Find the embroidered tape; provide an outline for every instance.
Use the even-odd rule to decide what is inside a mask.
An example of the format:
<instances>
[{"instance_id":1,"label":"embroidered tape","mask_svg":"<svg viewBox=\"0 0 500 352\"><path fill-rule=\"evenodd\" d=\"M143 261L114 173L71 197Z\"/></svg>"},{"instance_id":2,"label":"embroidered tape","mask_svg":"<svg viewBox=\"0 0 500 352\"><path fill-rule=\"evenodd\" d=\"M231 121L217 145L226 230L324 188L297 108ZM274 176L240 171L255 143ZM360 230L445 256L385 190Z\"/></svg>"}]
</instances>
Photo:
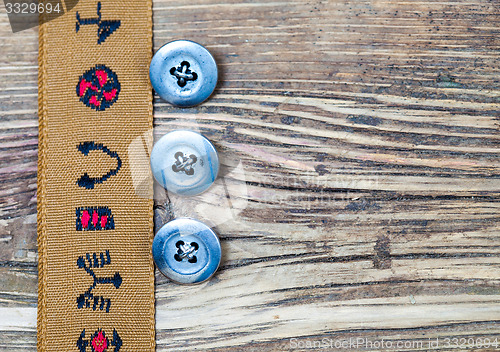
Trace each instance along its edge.
<instances>
[{"instance_id":1,"label":"embroidered tape","mask_svg":"<svg viewBox=\"0 0 500 352\"><path fill-rule=\"evenodd\" d=\"M151 253L153 222L152 200L139 197L135 192L128 150L132 142L152 129L152 100L148 71L152 48L151 0L131 2L81 0L75 8L69 9L65 15L46 21L40 27L39 70L39 143L38 192L39 299L38 312L38 351L114 352L125 351L153 352L155 348L154 333L154 277ZM150 179L142 186L153 190Z\"/></svg>"}]
</instances>

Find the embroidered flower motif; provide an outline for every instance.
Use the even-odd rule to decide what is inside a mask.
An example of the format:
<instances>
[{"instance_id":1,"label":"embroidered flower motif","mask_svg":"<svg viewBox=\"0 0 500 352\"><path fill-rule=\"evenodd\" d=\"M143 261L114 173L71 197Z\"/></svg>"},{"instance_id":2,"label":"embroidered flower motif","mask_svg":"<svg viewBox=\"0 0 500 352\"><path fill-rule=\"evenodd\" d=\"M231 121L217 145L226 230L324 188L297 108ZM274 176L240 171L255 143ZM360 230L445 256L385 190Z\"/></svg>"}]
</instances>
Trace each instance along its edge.
<instances>
[{"instance_id":1,"label":"embroidered flower motif","mask_svg":"<svg viewBox=\"0 0 500 352\"><path fill-rule=\"evenodd\" d=\"M91 341L92 352L103 352L107 351L107 350L109 343L109 339L105 337L105 332L100 329L92 336Z\"/></svg>"},{"instance_id":2,"label":"embroidered flower motif","mask_svg":"<svg viewBox=\"0 0 500 352\"><path fill-rule=\"evenodd\" d=\"M113 337L111 341L105 336L104 330L100 329L95 332L88 341L86 338L86 333L84 328L76 342L79 352L88 352L87 348L90 344L92 352L119 352L122 346L122 340L117 331L113 328Z\"/></svg>"},{"instance_id":3,"label":"embroidered flower motif","mask_svg":"<svg viewBox=\"0 0 500 352\"><path fill-rule=\"evenodd\" d=\"M79 81L76 87L76 94L85 105L97 111L103 111L111 106L118 98L121 87L116 74L111 69L104 65L96 65L95 67L90 69L80 76Z\"/></svg>"}]
</instances>

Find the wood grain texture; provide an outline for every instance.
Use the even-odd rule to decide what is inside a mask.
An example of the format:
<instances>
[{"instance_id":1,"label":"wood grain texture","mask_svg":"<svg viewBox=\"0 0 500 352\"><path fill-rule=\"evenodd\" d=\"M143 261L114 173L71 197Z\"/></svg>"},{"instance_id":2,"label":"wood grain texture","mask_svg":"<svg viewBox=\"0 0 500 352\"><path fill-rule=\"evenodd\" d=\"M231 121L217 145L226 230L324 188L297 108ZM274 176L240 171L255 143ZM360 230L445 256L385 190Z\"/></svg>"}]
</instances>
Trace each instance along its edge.
<instances>
[{"instance_id":1,"label":"wood grain texture","mask_svg":"<svg viewBox=\"0 0 500 352\"><path fill-rule=\"evenodd\" d=\"M231 1L195 0L188 2L157 0L154 4L154 48L174 39L191 39L204 45L214 54L220 69L220 81L213 98L196 108L178 109L154 98L156 136L176 127L199 130L216 144L222 160L221 178L210 192L194 198L177 198L156 189L156 226L173 217L192 216L214 225L221 237L224 256L220 271L210 282L197 286L177 286L157 274L157 351L185 351L202 350L237 351L311 350L319 343L334 343L365 338L376 345L348 346L337 350L389 350L375 344L383 339L402 346L393 350L471 350L464 345L446 347L447 338L500 339L499 118L500 114L499 49L499 3L494 0L449 1ZM12 35L4 8L0 6L0 351L35 351L36 266L37 33L32 29Z\"/></svg>"}]
</instances>

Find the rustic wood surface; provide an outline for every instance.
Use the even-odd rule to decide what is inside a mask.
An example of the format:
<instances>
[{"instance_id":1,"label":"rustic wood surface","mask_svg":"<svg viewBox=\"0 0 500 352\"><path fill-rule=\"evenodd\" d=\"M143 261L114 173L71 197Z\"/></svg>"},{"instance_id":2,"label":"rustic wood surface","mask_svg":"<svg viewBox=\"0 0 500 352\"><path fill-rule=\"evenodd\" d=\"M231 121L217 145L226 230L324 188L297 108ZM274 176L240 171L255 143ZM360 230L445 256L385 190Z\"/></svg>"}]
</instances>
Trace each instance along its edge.
<instances>
[{"instance_id":1,"label":"rustic wood surface","mask_svg":"<svg viewBox=\"0 0 500 352\"><path fill-rule=\"evenodd\" d=\"M157 351L266 351L307 349L357 340L360 346L346 345L338 350L387 350L389 341L395 350L470 350L461 339L472 345L486 338L500 342L499 101L500 6L497 0L444 1L234 1L192 0L188 2L161 0L154 1L154 49L169 41L184 38L202 43L214 54L220 69L220 84L211 99L197 108L177 109L154 97L156 134L178 127L197 129L214 142L220 151L223 167L217 186L205 195L191 199L168 197L157 189L156 221L158 226L172 217L194 216L214 225L221 237L224 255L219 273L207 283L197 286L178 286L157 274ZM0 351L35 351L37 286L36 215L37 111L37 29L12 34L3 3L0 10Z\"/></svg>"}]
</instances>

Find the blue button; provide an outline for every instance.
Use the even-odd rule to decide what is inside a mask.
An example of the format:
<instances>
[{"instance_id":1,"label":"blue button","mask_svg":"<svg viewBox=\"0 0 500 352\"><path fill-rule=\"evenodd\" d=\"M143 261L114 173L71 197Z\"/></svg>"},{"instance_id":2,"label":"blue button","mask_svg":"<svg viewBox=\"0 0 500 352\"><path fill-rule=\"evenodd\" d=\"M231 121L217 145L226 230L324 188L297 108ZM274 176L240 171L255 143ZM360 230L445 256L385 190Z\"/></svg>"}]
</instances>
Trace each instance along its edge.
<instances>
[{"instance_id":1,"label":"blue button","mask_svg":"<svg viewBox=\"0 0 500 352\"><path fill-rule=\"evenodd\" d=\"M200 283L210 278L215 272L219 266L221 259L221 247L218 237L212 229L206 225L196 220L187 218L179 218L168 223L159 230L154 239L152 249L154 260L158 269L166 276L173 281L184 284Z\"/></svg>"},{"instance_id":2,"label":"blue button","mask_svg":"<svg viewBox=\"0 0 500 352\"><path fill-rule=\"evenodd\" d=\"M156 180L165 188L170 192L188 196L200 194L211 186L215 180L217 176L219 168L219 161L216 149L208 139L195 132L182 130L178 130L169 133L163 136L155 145L152 151L150 160L153 174Z\"/></svg>"},{"instance_id":3,"label":"blue button","mask_svg":"<svg viewBox=\"0 0 500 352\"><path fill-rule=\"evenodd\" d=\"M216 63L209 51L199 44L186 40L178 40L166 44L159 49L155 54L150 65L150 78L153 88L161 98L174 105L182 107L190 107L201 103L207 99L212 93L216 87L218 76L218 72Z\"/></svg>"}]
</instances>

